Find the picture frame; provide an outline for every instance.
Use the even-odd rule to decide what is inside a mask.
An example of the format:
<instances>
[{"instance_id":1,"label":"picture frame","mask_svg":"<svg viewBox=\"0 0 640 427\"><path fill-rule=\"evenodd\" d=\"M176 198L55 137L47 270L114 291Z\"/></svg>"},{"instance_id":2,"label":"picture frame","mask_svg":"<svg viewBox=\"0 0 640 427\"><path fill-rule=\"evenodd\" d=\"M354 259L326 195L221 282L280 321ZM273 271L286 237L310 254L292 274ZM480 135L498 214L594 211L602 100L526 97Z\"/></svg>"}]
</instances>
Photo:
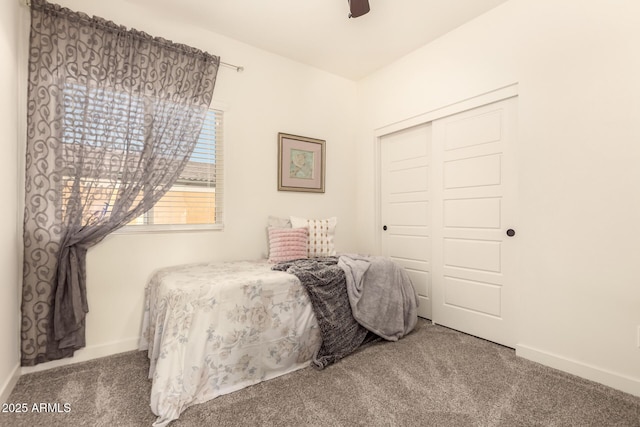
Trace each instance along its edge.
<instances>
[{"instance_id":1,"label":"picture frame","mask_svg":"<svg viewBox=\"0 0 640 427\"><path fill-rule=\"evenodd\" d=\"M314 192L325 193L325 140L300 136L280 132L278 136L278 191Z\"/></svg>"}]
</instances>

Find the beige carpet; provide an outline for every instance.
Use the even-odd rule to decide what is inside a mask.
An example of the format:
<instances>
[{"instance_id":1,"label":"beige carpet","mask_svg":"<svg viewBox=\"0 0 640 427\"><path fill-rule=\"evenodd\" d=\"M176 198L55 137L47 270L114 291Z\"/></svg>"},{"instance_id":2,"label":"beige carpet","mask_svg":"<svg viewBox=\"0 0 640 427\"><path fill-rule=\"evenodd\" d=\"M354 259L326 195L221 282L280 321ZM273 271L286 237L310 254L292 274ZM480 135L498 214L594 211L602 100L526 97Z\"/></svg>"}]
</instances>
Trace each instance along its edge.
<instances>
[{"instance_id":1,"label":"beige carpet","mask_svg":"<svg viewBox=\"0 0 640 427\"><path fill-rule=\"evenodd\" d=\"M397 343L374 343L323 371L307 368L189 408L170 426L519 426L640 426L640 398L635 397L516 357L513 350L420 320L416 331ZM8 403L59 403L60 412L52 413L0 414L0 426L150 426L155 418L148 407L150 383L147 377L148 363L144 352L131 352L71 366L22 376ZM64 413L64 403L70 404L70 412Z\"/></svg>"}]
</instances>

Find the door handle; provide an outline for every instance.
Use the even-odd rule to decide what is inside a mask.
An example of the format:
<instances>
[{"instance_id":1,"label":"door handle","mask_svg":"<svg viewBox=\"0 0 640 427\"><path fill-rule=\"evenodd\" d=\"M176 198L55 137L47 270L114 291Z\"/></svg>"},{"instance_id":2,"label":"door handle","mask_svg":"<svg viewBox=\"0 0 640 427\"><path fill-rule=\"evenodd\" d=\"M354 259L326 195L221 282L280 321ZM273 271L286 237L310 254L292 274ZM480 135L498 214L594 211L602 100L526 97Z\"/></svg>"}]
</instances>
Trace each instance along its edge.
<instances>
[{"instance_id":1,"label":"door handle","mask_svg":"<svg viewBox=\"0 0 640 427\"><path fill-rule=\"evenodd\" d=\"M387 230L387 226L385 224L383 227L384 232L385 231Z\"/></svg>"},{"instance_id":2,"label":"door handle","mask_svg":"<svg viewBox=\"0 0 640 427\"><path fill-rule=\"evenodd\" d=\"M506 232L507 236L512 237L516 234L514 229L508 229Z\"/></svg>"}]
</instances>

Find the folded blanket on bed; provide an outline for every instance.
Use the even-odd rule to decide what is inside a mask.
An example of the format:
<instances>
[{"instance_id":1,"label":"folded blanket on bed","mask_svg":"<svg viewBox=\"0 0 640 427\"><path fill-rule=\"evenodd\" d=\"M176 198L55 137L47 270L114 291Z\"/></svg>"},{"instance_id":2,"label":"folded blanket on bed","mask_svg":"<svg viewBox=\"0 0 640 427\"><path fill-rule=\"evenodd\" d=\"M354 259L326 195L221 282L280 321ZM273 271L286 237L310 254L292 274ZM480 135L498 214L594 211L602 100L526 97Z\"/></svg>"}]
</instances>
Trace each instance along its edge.
<instances>
[{"instance_id":1,"label":"folded blanket on bed","mask_svg":"<svg viewBox=\"0 0 640 427\"><path fill-rule=\"evenodd\" d=\"M338 257L302 259L276 264L271 269L285 271L298 277L309 296L321 332L322 344L318 351L313 355L311 365L318 369L322 369L348 355L354 351L367 340L368 331L354 319L347 293L345 272L338 265Z\"/></svg>"},{"instance_id":2,"label":"folded blanket on bed","mask_svg":"<svg viewBox=\"0 0 640 427\"><path fill-rule=\"evenodd\" d=\"M388 258L372 256L352 255L341 255L338 265L345 271L348 297L350 301L353 317L363 326L386 340L396 341L414 329L417 322L417 314L418 300L415 290L407 273L402 267Z\"/></svg>"}]
</instances>

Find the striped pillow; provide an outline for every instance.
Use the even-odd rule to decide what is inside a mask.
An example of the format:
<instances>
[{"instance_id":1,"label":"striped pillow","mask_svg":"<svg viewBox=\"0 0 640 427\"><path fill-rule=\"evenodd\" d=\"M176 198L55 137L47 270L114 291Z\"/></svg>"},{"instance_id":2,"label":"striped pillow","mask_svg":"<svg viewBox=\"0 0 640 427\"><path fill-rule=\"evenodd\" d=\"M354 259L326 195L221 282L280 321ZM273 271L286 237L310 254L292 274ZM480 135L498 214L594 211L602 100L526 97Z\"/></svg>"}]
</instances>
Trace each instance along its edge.
<instances>
[{"instance_id":1,"label":"striped pillow","mask_svg":"<svg viewBox=\"0 0 640 427\"><path fill-rule=\"evenodd\" d=\"M307 219L294 217L290 217L292 226L298 228L304 227L309 230L308 245L308 258L319 257L324 257L337 255L334 245L335 228L337 223L337 218L333 217L326 219Z\"/></svg>"},{"instance_id":2,"label":"striped pillow","mask_svg":"<svg viewBox=\"0 0 640 427\"><path fill-rule=\"evenodd\" d=\"M269 241L269 262L276 263L298 259L307 258L308 232L307 228L284 228L268 227Z\"/></svg>"}]
</instances>

